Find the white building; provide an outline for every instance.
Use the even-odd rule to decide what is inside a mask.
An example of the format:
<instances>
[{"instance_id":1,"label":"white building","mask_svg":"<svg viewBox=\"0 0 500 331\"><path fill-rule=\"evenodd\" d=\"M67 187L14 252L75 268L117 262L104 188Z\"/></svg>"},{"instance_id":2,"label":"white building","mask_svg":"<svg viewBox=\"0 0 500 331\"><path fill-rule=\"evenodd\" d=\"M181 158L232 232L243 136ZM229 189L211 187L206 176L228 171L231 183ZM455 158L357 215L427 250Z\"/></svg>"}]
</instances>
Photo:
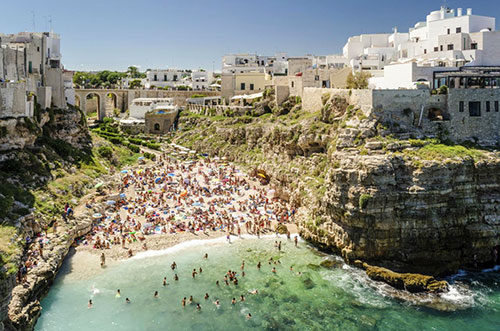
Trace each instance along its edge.
<instances>
[{"instance_id":1,"label":"white building","mask_svg":"<svg viewBox=\"0 0 500 331\"><path fill-rule=\"evenodd\" d=\"M153 70L146 70L146 78L143 86L147 89L157 87L157 88L185 86L190 86L190 79L191 75L188 71L173 69L157 69Z\"/></svg>"},{"instance_id":2,"label":"white building","mask_svg":"<svg viewBox=\"0 0 500 331\"><path fill-rule=\"evenodd\" d=\"M286 75L288 72L288 58L286 53L282 52L278 52L273 56L268 56L252 54L232 54L223 56L222 63L222 74L230 74L252 72L262 72L272 76L276 74Z\"/></svg>"},{"instance_id":3,"label":"white building","mask_svg":"<svg viewBox=\"0 0 500 331\"><path fill-rule=\"evenodd\" d=\"M22 32L17 34L0 34L0 117L8 117L33 116L34 106L34 96L42 109L52 107L67 108L63 84L60 45L60 36L51 32L36 33L32 32Z\"/></svg>"},{"instance_id":4,"label":"white building","mask_svg":"<svg viewBox=\"0 0 500 331\"><path fill-rule=\"evenodd\" d=\"M456 70L463 65L486 66L500 66L500 32L495 31L495 17L473 15L471 8L464 12L460 7L456 10L443 7L439 10L434 11L427 15L426 20L417 23L405 33L399 33L396 27L392 34L365 34L349 38L343 50L345 56L349 61L354 70L364 70L371 72L370 86L376 88L414 88L417 82L428 82L432 85L434 71Z\"/></svg>"},{"instance_id":5,"label":"white building","mask_svg":"<svg viewBox=\"0 0 500 331\"><path fill-rule=\"evenodd\" d=\"M399 33L395 27L393 34L365 34L349 38L343 50L344 56L349 60L352 67L356 70L382 70L388 63L403 62L415 59L422 63L427 63L432 66L436 64L440 66L452 66L456 67L472 61L481 61L481 65L490 65L488 62L494 54L488 53L496 45L486 45L480 41L486 39L492 39L495 34L495 18L486 16L472 15L472 9L467 9L465 15L461 8L455 10L443 7L439 10L431 12L424 21L416 23L407 33Z\"/></svg>"},{"instance_id":6,"label":"white building","mask_svg":"<svg viewBox=\"0 0 500 331\"><path fill-rule=\"evenodd\" d=\"M174 98L135 98L132 102L129 108L130 113L129 116L130 118L138 120L144 120L146 113L150 111L169 110L176 110L179 108L174 105Z\"/></svg>"},{"instance_id":7,"label":"white building","mask_svg":"<svg viewBox=\"0 0 500 331\"><path fill-rule=\"evenodd\" d=\"M209 89L210 85L214 82L213 73L199 70L197 71L193 71L191 74L191 86L193 90L205 90Z\"/></svg>"}]
</instances>

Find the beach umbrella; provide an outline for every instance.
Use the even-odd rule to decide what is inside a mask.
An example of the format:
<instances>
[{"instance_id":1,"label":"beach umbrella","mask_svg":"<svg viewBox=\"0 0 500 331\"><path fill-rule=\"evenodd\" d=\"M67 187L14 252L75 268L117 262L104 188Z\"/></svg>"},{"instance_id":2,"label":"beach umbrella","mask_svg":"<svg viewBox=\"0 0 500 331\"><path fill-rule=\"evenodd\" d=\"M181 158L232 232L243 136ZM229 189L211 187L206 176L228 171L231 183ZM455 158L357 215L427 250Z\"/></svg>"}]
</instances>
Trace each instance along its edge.
<instances>
[{"instance_id":1,"label":"beach umbrella","mask_svg":"<svg viewBox=\"0 0 500 331\"><path fill-rule=\"evenodd\" d=\"M155 183L159 183L161 180L160 176L159 178L158 176L155 180Z\"/></svg>"},{"instance_id":2,"label":"beach umbrella","mask_svg":"<svg viewBox=\"0 0 500 331\"><path fill-rule=\"evenodd\" d=\"M102 182L101 182L97 184L96 183L95 188L97 188L101 187L105 184Z\"/></svg>"},{"instance_id":3,"label":"beach umbrella","mask_svg":"<svg viewBox=\"0 0 500 331\"><path fill-rule=\"evenodd\" d=\"M102 214L98 213L94 213L96 214L93 214L93 218L96 219L98 219L102 217Z\"/></svg>"},{"instance_id":4,"label":"beach umbrella","mask_svg":"<svg viewBox=\"0 0 500 331\"><path fill-rule=\"evenodd\" d=\"M145 157L142 156L138 157L138 160L143 160L144 158Z\"/></svg>"},{"instance_id":5,"label":"beach umbrella","mask_svg":"<svg viewBox=\"0 0 500 331\"><path fill-rule=\"evenodd\" d=\"M192 150L189 152L192 154L196 154L196 151Z\"/></svg>"},{"instance_id":6,"label":"beach umbrella","mask_svg":"<svg viewBox=\"0 0 500 331\"><path fill-rule=\"evenodd\" d=\"M203 205L199 202L196 202L191 205L193 206L201 206Z\"/></svg>"},{"instance_id":7,"label":"beach umbrella","mask_svg":"<svg viewBox=\"0 0 500 331\"><path fill-rule=\"evenodd\" d=\"M122 193L118 196L120 196L120 198L126 198L126 194L124 193Z\"/></svg>"},{"instance_id":8,"label":"beach umbrella","mask_svg":"<svg viewBox=\"0 0 500 331\"><path fill-rule=\"evenodd\" d=\"M175 175L174 173L170 173L168 174L167 175L167 176L172 177L176 176Z\"/></svg>"},{"instance_id":9,"label":"beach umbrella","mask_svg":"<svg viewBox=\"0 0 500 331\"><path fill-rule=\"evenodd\" d=\"M128 170L122 170L121 173L125 173L124 174L128 173Z\"/></svg>"},{"instance_id":10,"label":"beach umbrella","mask_svg":"<svg viewBox=\"0 0 500 331\"><path fill-rule=\"evenodd\" d=\"M109 200L105 203L109 205L113 205L117 202L113 200Z\"/></svg>"}]
</instances>

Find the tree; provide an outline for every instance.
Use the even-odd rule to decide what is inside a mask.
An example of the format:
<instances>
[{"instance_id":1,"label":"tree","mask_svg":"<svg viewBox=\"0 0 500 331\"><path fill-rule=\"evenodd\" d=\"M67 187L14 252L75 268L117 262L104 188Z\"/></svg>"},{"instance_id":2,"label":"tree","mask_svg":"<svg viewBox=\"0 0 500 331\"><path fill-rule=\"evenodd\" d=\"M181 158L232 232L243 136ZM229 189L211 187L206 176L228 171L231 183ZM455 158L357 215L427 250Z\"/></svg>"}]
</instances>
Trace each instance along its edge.
<instances>
[{"instance_id":1,"label":"tree","mask_svg":"<svg viewBox=\"0 0 500 331\"><path fill-rule=\"evenodd\" d=\"M146 76L146 74L139 71L137 67L133 66L129 66L127 72L128 75L132 78L145 78Z\"/></svg>"},{"instance_id":2,"label":"tree","mask_svg":"<svg viewBox=\"0 0 500 331\"><path fill-rule=\"evenodd\" d=\"M139 88L143 85L141 85L141 80L137 79L134 79L136 80L132 80L129 84L130 89Z\"/></svg>"},{"instance_id":3,"label":"tree","mask_svg":"<svg viewBox=\"0 0 500 331\"><path fill-rule=\"evenodd\" d=\"M368 88L369 78L371 77L371 73L361 71L354 74L351 72L348 74L346 84L347 82L347 88L352 89L366 89Z\"/></svg>"}]
</instances>

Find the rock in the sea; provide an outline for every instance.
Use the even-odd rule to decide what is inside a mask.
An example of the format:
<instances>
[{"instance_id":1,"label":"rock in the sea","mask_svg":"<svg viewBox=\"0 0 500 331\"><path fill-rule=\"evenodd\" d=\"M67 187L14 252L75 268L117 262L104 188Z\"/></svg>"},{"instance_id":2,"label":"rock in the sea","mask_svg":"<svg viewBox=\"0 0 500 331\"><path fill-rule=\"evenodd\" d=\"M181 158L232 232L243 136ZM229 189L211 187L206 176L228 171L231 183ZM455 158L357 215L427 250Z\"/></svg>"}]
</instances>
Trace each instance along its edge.
<instances>
[{"instance_id":1,"label":"rock in the sea","mask_svg":"<svg viewBox=\"0 0 500 331\"><path fill-rule=\"evenodd\" d=\"M382 281L396 288L414 293L421 292L445 292L448 288L448 283L445 281L438 281L432 276L409 273L397 273L385 268L373 266L369 266L365 269L367 274L372 280Z\"/></svg>"},{"instance_id":2,"label":"rock in the sea","mask_svg":"<svg viewBox=\"0 0 500 331\"><path fill-rule=\"evenodd\" d=\"M326 260L321 261L320 266L324 267L325 268L331 269L335 268L339 268L342 266L342 262L334 260L328 259L324 259Z\"/></svg>"}]
</instances>

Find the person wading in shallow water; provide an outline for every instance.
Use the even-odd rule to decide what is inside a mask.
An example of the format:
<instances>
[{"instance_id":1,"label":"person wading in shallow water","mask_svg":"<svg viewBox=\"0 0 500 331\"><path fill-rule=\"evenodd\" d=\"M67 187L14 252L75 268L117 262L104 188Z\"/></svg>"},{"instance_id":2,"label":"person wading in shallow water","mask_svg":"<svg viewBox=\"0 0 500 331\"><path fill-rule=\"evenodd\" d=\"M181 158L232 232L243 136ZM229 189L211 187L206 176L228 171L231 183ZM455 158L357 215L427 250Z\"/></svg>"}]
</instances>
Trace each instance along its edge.
<instances>
[{"instance_id":1,"label":"person wading in shallow water","mask_svg":"<svg viewBox=\"0 0 500 331\"><path fill-rule=\"evenodd\" d=\"M101 267L104 267L105 265L105 259L106 261L105 255L103 252L100 257L101 265Z\"/></svg>"}]
</instances>

